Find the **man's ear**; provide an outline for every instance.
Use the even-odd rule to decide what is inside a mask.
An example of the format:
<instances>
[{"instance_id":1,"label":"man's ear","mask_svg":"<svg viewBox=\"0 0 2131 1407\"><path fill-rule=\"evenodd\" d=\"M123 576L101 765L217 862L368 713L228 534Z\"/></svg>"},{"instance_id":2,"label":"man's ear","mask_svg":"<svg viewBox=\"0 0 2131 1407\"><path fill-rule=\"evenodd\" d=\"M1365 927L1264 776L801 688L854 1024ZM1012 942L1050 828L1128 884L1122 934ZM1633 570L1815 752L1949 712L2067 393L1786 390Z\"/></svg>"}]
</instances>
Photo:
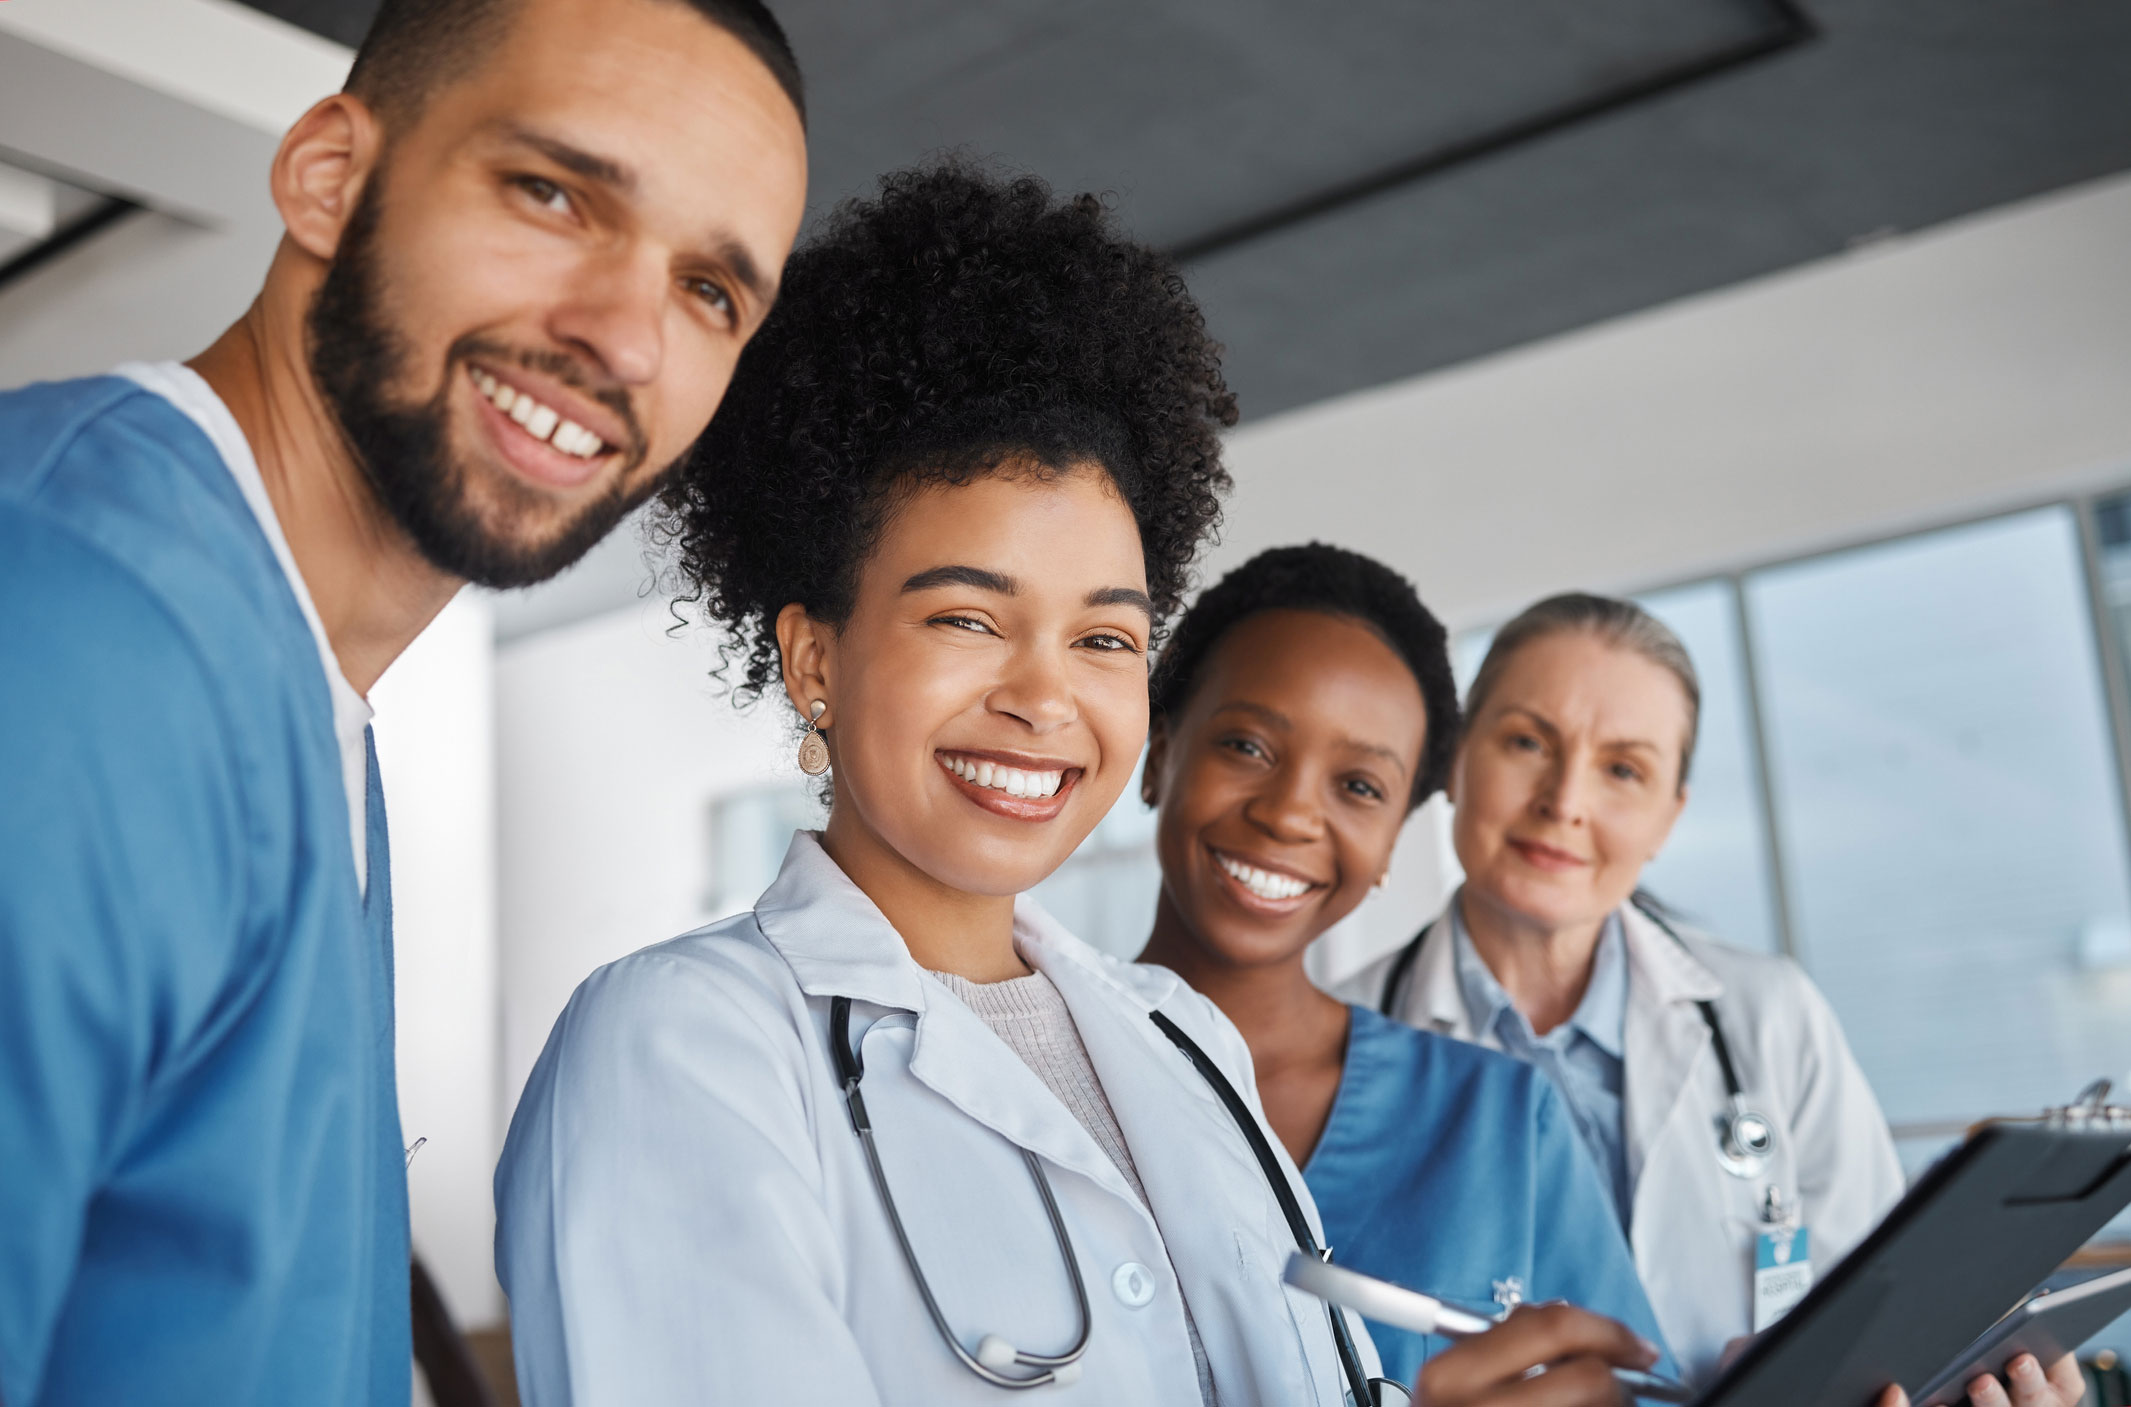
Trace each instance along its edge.
<instances>
[{"instance_id":1,"label":"man's ear","mask_svg":"<svg viewBox=\"0 0 2131 1407\"><path fill-rule=\"evenodd\" d=\"M1147 754L1142 773L1140 792L1142 803L1151 808L1158 806L1160 801L1160 773L1165 761L1168 742L1168 733L1165 723L1158 721L1151 726Z\"/></svg>"},{"instance_id":2,"label":"man's ear","mask_svg":"<svg viewBox=\"0 0 2131 1407\"><path fill-rule=\"evenodd\" d=\"M365 186L375 173L383 148L383 131L373 111L360 99L342 92L316 103L291 127L280 143L270 173L271 194L291 241L319 261L330 261Z\"/></svg>"},{"instance_id":3,"label":"man's ear","mask_svg":"<svg viewBox=\"0 0 2131 1407\"><path fill-rule=\"evenodd\" d=\"M781 674L788 698L802 719L810 719L812 704L818 700L831 705L814 721L822 729L830 727L834 713L830 679L832 670L833 630L811 617L803 606L795 602L785 606L778 614L775 627L781 663Z\"/></svg>"}]
</instances>

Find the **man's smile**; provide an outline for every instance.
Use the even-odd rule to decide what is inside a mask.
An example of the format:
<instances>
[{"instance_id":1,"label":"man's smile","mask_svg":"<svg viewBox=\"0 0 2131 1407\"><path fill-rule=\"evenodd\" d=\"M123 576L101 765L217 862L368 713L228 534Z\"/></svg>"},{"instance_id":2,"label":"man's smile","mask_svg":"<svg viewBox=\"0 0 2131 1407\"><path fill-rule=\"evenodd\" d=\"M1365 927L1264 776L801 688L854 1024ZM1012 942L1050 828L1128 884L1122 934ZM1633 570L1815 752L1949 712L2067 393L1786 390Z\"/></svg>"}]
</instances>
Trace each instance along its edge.
<instances>
[{"instance_id":1,"label":"man's smile","mask_svg":"<svg viewBox=\"0 0 2131 1407\"><path fill-rule=\"evenodd\" d=\"M533 390L522 375L499 374L472 362L467 363L468 379L483 403L479 414L504 457L523 475L553 488L576 488L591 479L600 465L621 451L622 433L604 408L585 408L581 398L566 391Z\"/></svg>"}]
</instances>

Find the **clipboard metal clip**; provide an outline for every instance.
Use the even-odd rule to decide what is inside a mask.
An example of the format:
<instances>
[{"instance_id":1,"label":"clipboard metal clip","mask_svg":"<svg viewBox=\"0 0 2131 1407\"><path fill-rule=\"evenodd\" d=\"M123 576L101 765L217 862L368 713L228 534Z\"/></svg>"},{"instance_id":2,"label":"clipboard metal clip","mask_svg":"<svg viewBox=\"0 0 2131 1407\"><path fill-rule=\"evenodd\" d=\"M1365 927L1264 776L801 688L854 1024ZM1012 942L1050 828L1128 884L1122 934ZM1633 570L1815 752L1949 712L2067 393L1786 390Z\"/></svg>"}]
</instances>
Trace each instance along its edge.
<instances>
[{"instance_id":1,"label":"clipboard metal clip","mask_svg":"<svg viewBox=\"0 0 2131 1407\"><path fill-rule=\"evenodd\" d=\"M2045 1126L2073 1130L2131 1131L2131 1108L2108 1103L2112 1082L2105 1077L2092 1082L2068 1105L2045 1110L2042 1119Z\"/></svg>"}]
</instances>

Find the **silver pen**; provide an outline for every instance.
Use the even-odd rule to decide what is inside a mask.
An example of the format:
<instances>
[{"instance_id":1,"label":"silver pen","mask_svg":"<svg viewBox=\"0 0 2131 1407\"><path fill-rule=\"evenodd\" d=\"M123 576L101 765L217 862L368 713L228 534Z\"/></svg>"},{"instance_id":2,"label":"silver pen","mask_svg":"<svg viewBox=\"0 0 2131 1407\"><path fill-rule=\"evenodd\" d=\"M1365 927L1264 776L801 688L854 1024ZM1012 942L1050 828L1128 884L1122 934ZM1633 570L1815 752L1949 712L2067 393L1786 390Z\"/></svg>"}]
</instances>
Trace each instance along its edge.
<instances>
[{"instance_id":1,"label":"silver pen","mask_svg":"<svg viewBox=\"0 0 2131 1407\"><path fill-rule=\"evenodd\" d=\"M1498 1326L1495 1320L1451 1306L1434 1297L1296 1252L1290 1255L1283 1277L1286 1283L1323 1300L1354 1310L1364 1317L1414 1332L1460 1338L1481 1334ZM1690 1403L1696 1394L1685 1384L1657 1374L1617 1367L1613 1371L1616 1380L1637 1398L1674 1403Z\"/></svg>"}]
</instances>

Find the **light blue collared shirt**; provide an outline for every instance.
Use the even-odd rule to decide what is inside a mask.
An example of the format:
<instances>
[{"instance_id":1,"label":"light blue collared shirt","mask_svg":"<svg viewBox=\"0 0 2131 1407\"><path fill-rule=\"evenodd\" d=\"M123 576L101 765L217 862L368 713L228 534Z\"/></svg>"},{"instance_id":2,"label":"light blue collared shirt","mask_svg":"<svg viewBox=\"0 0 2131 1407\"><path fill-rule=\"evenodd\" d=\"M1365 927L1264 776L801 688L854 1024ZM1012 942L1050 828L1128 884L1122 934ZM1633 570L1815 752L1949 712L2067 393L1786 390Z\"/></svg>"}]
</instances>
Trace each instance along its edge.
<instances>
[{"instance_id":1,"label":"light blue collared shirt","mask_svg":"<svg viewBox=\"0 0 2131 1407\"><path fill-rule=\"evenodd\" d=\"M1619 915L1609 915L1603 928L1585 994L1571 1018L1542 1036L1537 1034L1479 955L1464 927L1458 901L1448 908L1459 990L1477 1036L1492 1036L1504 1052L1537 1067L1547 1075L1565 1098L1579 1133L1613 1199L1622 1227L1628 1227L1632 1198L1625 1157L1623 1106L1624 1040L1627 994L1627 964Z\"/></svg>"}]
</instances>

